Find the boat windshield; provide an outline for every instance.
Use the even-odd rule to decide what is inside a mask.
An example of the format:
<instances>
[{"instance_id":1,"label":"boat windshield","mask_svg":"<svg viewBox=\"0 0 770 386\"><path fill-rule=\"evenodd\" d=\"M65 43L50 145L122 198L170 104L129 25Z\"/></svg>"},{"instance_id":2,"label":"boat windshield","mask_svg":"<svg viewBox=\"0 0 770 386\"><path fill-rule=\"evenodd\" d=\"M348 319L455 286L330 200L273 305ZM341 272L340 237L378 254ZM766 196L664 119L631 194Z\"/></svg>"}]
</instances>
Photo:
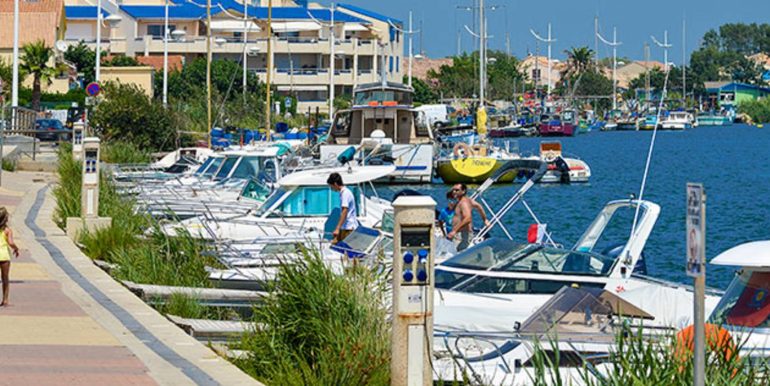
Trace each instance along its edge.
<instances>
[{"instance_id":1,"label":"boat windshield","mask_svg":"<svg viewBox=\"0 0 770 386\"><path fill-rule=\"evenodd\" d=\"M259 201L263 201L267 198L270 193L270 189L264 184L257 180L252 178L244 187L242 191L240 196L249 199Z\"/></svg>"},{"instance_id":2,"label":"boat windshield","mask_svg":"<svg viewBox=\"0 0 770 386\"><path fill-rule=\"evenodd\" d=\"M225 158L219 157L213 157L213 161L211 163L209 168L204 172L204 176L207 177L212 177L217 171L222 163L224 159Z\"/></svg>"},{"instance_id":3,"label":"boat windshield","mask_svg":"<svg viewBox=\"0 0 770 386\"><path fill-rule=\"evenodd\" d=\"M464 251L442 264L443 266L467 269L482 270L501 272L536 272L541 273L598 276L608 276L616 260L610 257L590 252L580 252L567 249L547 247L530 244L518 244L506 239L494 238L486 241Z\"/></svg>"},{"instance_id":4,"label":"boat windshield","mask_svg":"<svg viewBox=\"0 0 770 386\"><path fill-rule=\"evenodd\" d=\"M576 114L572 111L564 111L562 114L562 116L563 120L568 121L573 121L574 119L574 114Z\"/></svg>"},{"instance_id":5,"label":"boat windshield","mask_svg":"<svg viewBox=\"0 0 770 386\"><path fill-rule=\"evenodd\" d=\"M770 272L761 272L750 270L743 270L733 280L710 317L710 322L719 325L727 325L750 328L770 328Z\"/></svg>"},{"instance_id":6,"label":"boat windshield","mask_svg":"<svg viewBox=\"0 0 770 386\"><path fill-rule=\"evenodd\" d=\"M215 176L215 179L220 180L228 177L232 169L240 157L226 157L222 166Z\"/></svg>"},{"instance_id":7,"label":"boat windshield","mask_svg":"<svg viewBox=\"0 0 770 386\"><path fill-rule=\"evenodd\" d=\"M283 199L287 192L284 188L278 188L273 192L259 208L255 214L259 217L263 216L270 208Z\"/></svg>"},{"instance_id":8,"label":"boat windshield","mask_svg":"<svg viewBox=\"0 0 770 386\"><path fill-rule=\"evenodd\" d=\"M244 156L234 171L231 177L239 179L257 178L271 182L275 181L277 176L276 173L275 163L272 158L253 156Z\"/></svg>"},{"instance_id":9,"label":"boat windshield","mask_svg":"<svg viewBox=\"0 0 770 386\"><path fill-rule=\"evenodd\" d=\"M209 166L214 161L215 157L208 157L199 167L194 174L197 175L203 175L206 170Z\"/></svg>"}]
</instances>

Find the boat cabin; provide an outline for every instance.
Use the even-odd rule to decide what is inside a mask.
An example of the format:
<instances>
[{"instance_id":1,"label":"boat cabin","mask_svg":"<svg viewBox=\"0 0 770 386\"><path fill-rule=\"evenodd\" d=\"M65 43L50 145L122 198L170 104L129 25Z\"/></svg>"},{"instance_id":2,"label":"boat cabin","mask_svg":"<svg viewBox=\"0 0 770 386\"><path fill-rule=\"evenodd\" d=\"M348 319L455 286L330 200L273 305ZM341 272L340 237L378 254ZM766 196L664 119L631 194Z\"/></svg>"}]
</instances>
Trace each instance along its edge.
<instances>
[{"instance_id":1,"label":"boat cabin","mask_svg":"<svg viewBox=\"0 0 770 386\"><path fill-rule=\"evenodd\" d=\"M372 132L381 131L386 139L390 139L393 144L429 143L432 139L432 133L428 125L419 124L417 117L418 112L412 110L412 97L413 91L410 87L400 84L388 82L384 85L380 83L365 84L357 87L354 91L354 103L352 109L337 111L330 133L335 144L360 144L363 139L372 137Z\"/></svg>"}]
</instances>

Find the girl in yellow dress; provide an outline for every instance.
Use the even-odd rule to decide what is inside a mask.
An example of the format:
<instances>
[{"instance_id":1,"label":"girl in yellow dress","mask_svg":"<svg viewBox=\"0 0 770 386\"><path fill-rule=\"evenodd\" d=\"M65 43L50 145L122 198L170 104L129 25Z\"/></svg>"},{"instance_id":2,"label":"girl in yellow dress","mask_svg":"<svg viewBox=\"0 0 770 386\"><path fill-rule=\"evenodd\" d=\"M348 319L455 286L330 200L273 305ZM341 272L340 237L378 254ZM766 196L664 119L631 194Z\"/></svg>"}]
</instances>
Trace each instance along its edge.
<instances>
[{"instance_id":1,"label":"girl in yellow dress","mask_svg":"<svg viewBox=\"0 0 770 386\"><path fill-rule=\"evenodd\" d=\"M13 233L9 226L8 228L9 213L5 207L0 207L0 231L2 234L0 237L0 275L2 279L2 293L3 291L2 301L0 307L9 305L9 288L10 282L9 278L11 254L18 258L19 253L19 249L15 243L13 237Z\"/></svg>"}]
</instances>

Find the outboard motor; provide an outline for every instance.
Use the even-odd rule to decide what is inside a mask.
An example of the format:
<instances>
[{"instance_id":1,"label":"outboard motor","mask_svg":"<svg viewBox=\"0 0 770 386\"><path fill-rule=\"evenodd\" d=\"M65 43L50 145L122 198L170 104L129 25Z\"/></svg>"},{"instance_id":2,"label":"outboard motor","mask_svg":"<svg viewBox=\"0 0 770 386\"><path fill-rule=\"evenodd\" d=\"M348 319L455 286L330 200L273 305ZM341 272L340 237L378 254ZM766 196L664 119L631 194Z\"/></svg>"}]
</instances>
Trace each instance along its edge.
<instances>
[{"instance_id":1,"label":"outboard motor","mask_svg":"<svg viewBox=\"0 0 770 386\"><path fill-rule=\"evenodd\" d=\"M561 172L560 178L560 182L566 184L570 184L570 173L569 175L570 170L569 166L563 158L559 156L554 161L555 167L556 165L557 170Z\"/></svg>"}]
</instances>

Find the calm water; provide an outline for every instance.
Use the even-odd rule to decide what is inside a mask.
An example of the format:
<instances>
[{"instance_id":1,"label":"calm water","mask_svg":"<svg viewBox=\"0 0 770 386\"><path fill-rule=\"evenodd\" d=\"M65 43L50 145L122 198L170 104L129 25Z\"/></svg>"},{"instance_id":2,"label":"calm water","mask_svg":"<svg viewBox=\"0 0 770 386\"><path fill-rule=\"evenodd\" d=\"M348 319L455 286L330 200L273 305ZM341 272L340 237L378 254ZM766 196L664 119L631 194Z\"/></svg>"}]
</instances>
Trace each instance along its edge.
<instances>
[{"instance_id":1,"label":"calm water","mask_svg":"<svg viewBox=\"0 0 770 386\"><path fill-rule=\"evenodd\" d=\"M743 125L735 125L728 127L701 127L683 132L658 132L644 198L661 205L660 216L645 249L649 274L655 277L682 282L691 282L684 272L685 250L685 187L687 182L703 182L707 193L707 256L709 260L726 249L747 241L770 238L770 127L761 129ZM651 132L595 132L561 140L565 153L584 159L593 170L590 184L538 186L529 191L525 198L542 222L546 222L556 241L568 246L574 244L606 202L639 193ZM525 241L527 227L533 222L520 203L503 220L516 240ZM709 286L724 288L731 281L733 269L707 265L707 282ZM485 196L492 207L499 208L520 185L500 185L492 188ZM433 196L441 206L445 204L446 185L435 184L414 187ZM519 139L521 152L537 152L541 138ZM404 187L383 187L381 192L385 197ZM619 242L630 231L630 221L626 230L618 233Z\"/></svg>"}]
</instances>

